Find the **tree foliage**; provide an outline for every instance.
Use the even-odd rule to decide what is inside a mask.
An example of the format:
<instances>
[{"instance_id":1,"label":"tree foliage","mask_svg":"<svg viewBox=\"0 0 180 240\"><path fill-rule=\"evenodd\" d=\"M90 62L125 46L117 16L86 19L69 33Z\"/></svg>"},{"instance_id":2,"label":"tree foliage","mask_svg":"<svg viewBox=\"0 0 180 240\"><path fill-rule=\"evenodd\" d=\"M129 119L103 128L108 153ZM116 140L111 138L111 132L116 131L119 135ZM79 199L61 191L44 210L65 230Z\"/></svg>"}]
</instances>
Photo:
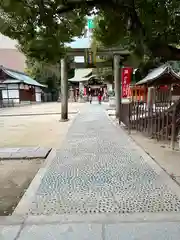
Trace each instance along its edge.
<instances>
[{"instance_id":1,"label":"tree foliage","mask_svg":"<svg viewBox=\"0 0 180 240\"><path fill-rule=\"evenodd\" d=\"M175 0L171 1L163 0L126 0L128 1L119 0L116 5L116 9L110 8L101 9L96 19L96 26L94 34L95 38L107 47L112 46L121 46L127 49L135 50L137 54L143 56L145 55L155 57L159 57L165 60L180 59L180 51L174 47L179 44L180 36L180 14L179 1Z\"/></svg>"},{"instance_id":2,"label":"tree foliage","mask_svg":"<svg viewBox=\"0 0 180 240\"><path fill-rule=\"evenodd\" d=\"M95 35L99 42L102 42L104 46L121 46L135 50L139 55L144 56L159 57L165 60L180 60L180 50L175 47L179 44L180 34L180 15L179 0L90 0L47 0L4 0L0 2L1 16L1 23L4 34L19 41L22 51L28 55L44 61L57 62L66 49L64 47L66 42L71 42L74 36L80 36L83 30L85 22L85 15L91 13L94 8L98 15L96 26ZM4 26L2 23L6 23Z\"/></svg>"},{"instance_id":3,"label":"tree foliage","mask_svg":"<svg viewBox=\"0 0 180 240\"><path fill-rule=\"evenodd\" d=\"M60 84L60 77L58 73L56 73L52 67L50 69L50 65L42 62L38 62L34 60L30 59L29 59L26 61L27 65L26 73L32 77L34 79L35 79L42 84L46 85L48 89L49 90L58 89Z\"/></svg>"},{"instance_id":4,"label":"tree foliage","mask_svg":"<svg viewBox=\"0 0 180 240\"><path fill-rule=\"evenodd\" d=\"M60 68L59 63L53 65L45 62L39 62L35 59L31 59L29 57L26 61L27 66L26 73L32 77L34 79L43 84L47 85L49 91L55 90L59 90L60 86ZM70 78L74 77L74 69L70 69L69 67L68 72L68 78ZM68 65L73 62L73 58L69 58L68 61Z\"/></svg>"},{"instance_id":5,"label":"tree foliage","mask_svg":"<svg viewBox=\"0 0 180 240\"><path fill-rule=\"evenodd\" d=\"M61 5L61 1L57 0L55 1L51 0L47 1L41 0L4 0L0 2L0 6L1 12L0 31L5 35L13 39L18 40L20 50L24 53L30 58L34 58L41 62L41 61L51 63L57 63L66 50L65 43L71 42L75 36L80 36L83 31L85 23L85 16L82 12L77 9L75 9L68 13L60 14L58 12Z\"/></svg>"}]
</instances>

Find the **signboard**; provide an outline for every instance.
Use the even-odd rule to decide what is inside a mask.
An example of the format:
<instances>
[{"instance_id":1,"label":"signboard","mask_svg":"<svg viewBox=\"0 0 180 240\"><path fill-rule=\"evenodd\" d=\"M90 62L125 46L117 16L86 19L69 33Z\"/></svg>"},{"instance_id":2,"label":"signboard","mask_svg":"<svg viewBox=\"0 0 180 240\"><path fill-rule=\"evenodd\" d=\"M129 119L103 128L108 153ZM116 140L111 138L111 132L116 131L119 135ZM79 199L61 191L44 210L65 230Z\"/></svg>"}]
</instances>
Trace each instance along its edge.
<instances>
[{"instance_id":1,"label":"signboard","mask_svg":"<svg viewBox=\"0 0 180 240\"><path fill-rule=\"evenodd\" d=\"M94 65L96 62L96 54L94 54L91 50L90 52L87 48L85 51L85 64L90 67L92 66L90 65Z\"/></svg>"},{"instance_id":2,"label":"signboard","mask_svg":"<svg viewBox=\"0 0 180 240\"><path fill-rule=\"evenodd\" d=\"M132 71L133 69L129 67L123 67L122 70L122 98L127 98L129 94L130 83L131 81Z\"/></svg>"},{"instance_id":3,"label":"signboard","mask_svg":"<svg viewBox=\"0 0 180 240\"><path fill-rule=\"evenodd\" d=\"M92 19L88 19L87 26L88 24L88 29L93 29L94 27L94 20Z\"/></svg>"}]
</instances>

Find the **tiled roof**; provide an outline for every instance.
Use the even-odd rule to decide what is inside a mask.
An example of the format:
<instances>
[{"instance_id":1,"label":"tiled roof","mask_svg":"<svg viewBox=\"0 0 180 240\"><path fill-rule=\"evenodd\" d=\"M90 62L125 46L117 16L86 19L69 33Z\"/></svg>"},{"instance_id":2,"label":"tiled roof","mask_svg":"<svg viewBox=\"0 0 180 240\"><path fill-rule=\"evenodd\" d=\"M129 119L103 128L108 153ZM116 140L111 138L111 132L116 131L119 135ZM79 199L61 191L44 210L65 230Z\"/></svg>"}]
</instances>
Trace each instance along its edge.
<instances>
[{"instance_id":1,"label":"tiled roof","mask_svg":"<svg viewBox=\"0 0 180 240\"><path fill-rule=\"evenodd\" d=\"M86 68L84 69L75 69L75 74L73 78L69 79L70 82L78 82L85 81L89 80L89 77L93 77L89 75L92 75L92 68Z\"/></svg>"},{"instance_id":2,"label":"tiled roof","mask_svg":"<svg viewBox=\"0 0 180 240\"><path fill-rule=\"evenodd\" d=\"M170 73L171 74L175 77L180 80L180 76L176 73L175 73L170 65L166 64L165 64L161 66L152 70L147 76L138 82L137 81L137 85L139 85L152 82L158 78L162 75L166 73Z\"/></svg>"},{"instance_id":3,"label":"tiled roof","mask_svg":"<svg viewBox=\"0 0 180 240\"><path fill-rule=\"evenodd\" d=\"M39 83L35 80L30 77L24 73L12 70L7 68L1 67L1 68L6 74L10 76L16 80L19 80L17 81L22 82L28 85L30 85L42 87L46 87L46 86ZM4 82L5 83L14 83L14 80L9 80L9 79Z\"/></svg>"}]
</instances>

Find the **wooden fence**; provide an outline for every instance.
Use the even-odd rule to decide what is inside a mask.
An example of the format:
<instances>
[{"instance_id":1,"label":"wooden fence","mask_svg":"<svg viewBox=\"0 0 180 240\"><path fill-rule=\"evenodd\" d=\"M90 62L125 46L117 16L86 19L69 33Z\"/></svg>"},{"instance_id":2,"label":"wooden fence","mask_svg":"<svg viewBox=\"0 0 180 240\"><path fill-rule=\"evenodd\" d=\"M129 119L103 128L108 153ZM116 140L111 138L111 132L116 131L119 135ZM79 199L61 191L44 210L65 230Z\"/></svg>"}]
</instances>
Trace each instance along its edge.
<instances>
[{"instance_id":1,"label":"wooden fence","mask_svg":"<svg viewBox=\"0 0 180 240\"><path fill-rule=\"evenodd\" d=\"M143 101L137 101L133 99L127 104L122 104L121 112L122 111L121 117L121 121L128 127L129 131L134 130L141 132L148 137L164 141L170 141L173 149L178 139L180 128L180 96L176 101L172 101L171 90L169 89L165 91L155 91L155 99L153 99L153 103L151 105L147 104L147 100L145 97Z\"/></svg>"}]
</instances>

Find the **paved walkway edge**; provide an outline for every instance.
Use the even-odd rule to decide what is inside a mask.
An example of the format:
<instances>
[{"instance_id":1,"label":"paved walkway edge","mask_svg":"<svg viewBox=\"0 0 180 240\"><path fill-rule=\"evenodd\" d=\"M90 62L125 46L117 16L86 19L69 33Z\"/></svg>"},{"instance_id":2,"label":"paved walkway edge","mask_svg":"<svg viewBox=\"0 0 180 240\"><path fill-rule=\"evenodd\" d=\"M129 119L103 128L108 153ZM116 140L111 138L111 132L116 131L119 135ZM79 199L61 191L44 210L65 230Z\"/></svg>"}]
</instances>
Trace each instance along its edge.
<instances>
[{"instance_id":1,"label":"paved walkway edge","mask_svg":"<svg viewBox=\"0 0 180 240\"><path fill-rule=\"evenodd\" d=\"M28 210L31 204L38 189L45 174L48 168L51 164L53 160L56 156L56 150L54 149L52 149L48 156L43 165L35 176L28 188L23 196L12 214L12 216L21 216L25 214L27 214L27 208ZM78 111L78 114L73 118L69 128L68 131L69 131L73 123L80 111Z\"/></svg>"},{"instance_id":2,"label":"paved walkway edge","mask_svg":"<svg viewBox=\"0 0 180 240\"><path fill-rule=\"evenodd\" d=\"M124 128L116 122L108 115L107 111L105 111L107 116L110 121L117 129L119 126L128 137L129 138L129 142L134 149L136 149L143 158L148 164L157 174L161 174L161 175L163 179L164 184L171 186L172 189L175 194L180 198L179 184L171 178L167 172L162 168L161 167L156 161L154 161L152 157L146 153L142 147L136 143L134 139L130 136Z\"/></svg>"},{"instance_id":3,"label":"paved walkway edge","mask_svg":"<svg viewBox=\"0 0 180 240\"><path fill-rule=\"evenodd\" d=\"M52 161L56 155L56 150L54 149L52 149L48 156L43 165L39 170L37 174L35 176L30 185L26 191L22 198L15 209L12 215L23 215L27 210L32 203L34 196L47 170L47 169L50 165Z\"/></svg>"},{"instance_id":4,"label":"paved walkway edge","mask_svg":"<svg viewBox=\"0 0 180 240\"><path fill-rule=\"evenodd\" d=\"M35 215L23 216L15 216L0 217L0 226L17 225L33 225L56 224L66 224L95 223L106 224L129 223L146 223L157 222L155 223L164 222L180 222L180 214L178 213L151 213L147 212L149 213L141 213L119 214L121 215L111 213L107 214L101 213L102 214L84 215L56 215L56 214L49 216L45 215L33 216Z\"/></svg>"},{"instance_id":5,"label":"paved walkway edge","mask_svg":"<svg viewBox=\"0 0 180 240\"><path fill-rule=\"evenodd\" d=\"M119 223L130 223L137 222L135 223L146 222L180 222L180 214L178 213L140 213L120 214L121 215L109 213L110 214L104 214L100 213L102 214L82 215L54 215L48 216L44 215L36 216L29 215L25 220L25 224L30 225L34 224L37 225L42 224L46 224L50 223L53 224L57 223L61 224L84 223L106 223L110 224L110 223L114 224Z\"/></svg>"}]
</instances>

